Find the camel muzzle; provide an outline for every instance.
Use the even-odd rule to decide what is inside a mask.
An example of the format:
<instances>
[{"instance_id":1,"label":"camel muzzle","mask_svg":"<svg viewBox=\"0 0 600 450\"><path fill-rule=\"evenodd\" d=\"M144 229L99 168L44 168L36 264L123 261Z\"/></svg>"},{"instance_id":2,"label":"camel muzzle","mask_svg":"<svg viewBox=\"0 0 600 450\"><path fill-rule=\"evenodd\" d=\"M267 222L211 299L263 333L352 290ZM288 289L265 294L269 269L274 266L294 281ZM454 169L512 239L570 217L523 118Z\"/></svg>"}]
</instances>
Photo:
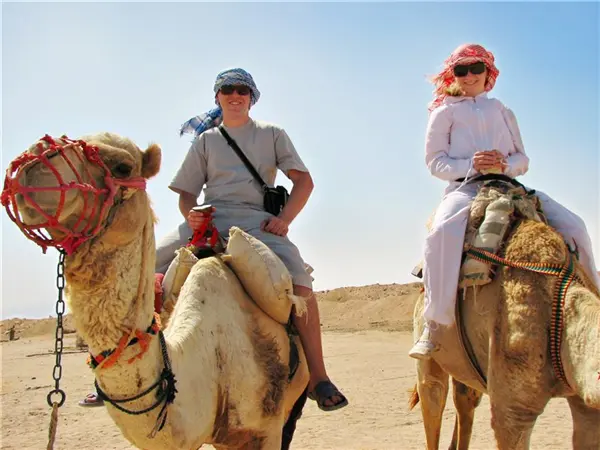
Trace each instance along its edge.
<instances>
[{"instance_id":1,"label":"camel muzzle","mask_svg":"<svg viewBox=\"0 0 600 450\"><path fill-rule=\"evenodd\" d=\"M94 217L105 218L110 208L114 205L120 190L129 188L146 190L146 180L142 177L123 179L116 179L101 159L98 147L89 144L82 140L72 140L63 135L59 140L46 135L40 139L34 152L25 152L12 161L7 168L0 200L11 220L16 224L26 237L41 246L44 254L48 247L54 247L70 255L83 243L99 233L103 225L102 220L92 221ZM75 197L82 197L80 214L66 224L61 221L65 214L65 209ZM89 170L95 166L102 171L104 186L99 186ZM53 204L51 208L39 204L39 198L51 198ZM29 173L38 164L42 164L35 173L44 173L42 181ZM67 176L59 170L66 167L70 170ZM30 220L35 214L36 220Z\"/></svg>"}]
</instances>

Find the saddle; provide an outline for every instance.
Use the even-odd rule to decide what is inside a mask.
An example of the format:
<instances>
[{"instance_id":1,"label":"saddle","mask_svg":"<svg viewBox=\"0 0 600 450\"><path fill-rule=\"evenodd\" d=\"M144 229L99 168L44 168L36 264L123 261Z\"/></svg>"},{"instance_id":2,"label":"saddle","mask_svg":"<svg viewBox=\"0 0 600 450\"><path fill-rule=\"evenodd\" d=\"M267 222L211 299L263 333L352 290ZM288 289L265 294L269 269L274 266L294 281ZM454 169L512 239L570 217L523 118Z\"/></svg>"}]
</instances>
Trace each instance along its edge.
<instances>
[{"instance_id":1,"label":"saddle","mask_svg":"<svg viewBox=\"0 0 600 450\"><path fill-rule=\"evenodd\" d=\"M164 325L173 311L181 290L193 267L202 258L217 257L223 260L237 277L247 294L262 311L285 327L289 339L290 349L289 374L288 380L292 380L300 364L300 357L295 338L298 333L292 321L292 307L299 314L306 312L306 300L293 294L292 277L283 263L265 244L237 227L231 227L228 239L222 238L212 220L213 208L209 205L193 208L206 217L202 227L195 231L188 244L176 250L174 259L169 266L163 279L160 281L157 273L155 291L157 297L162 287L162 300L155 300L155 307L161 307L161 319Z\"/></svg>"},{"instance_id":2,"label":"saddle","mask_svg":"<svg viewBox=\"0 0 600 450\"><path fill-rule=\"evenodd\" d=\"M471 206L464 243L463 254L459 278L459 287L480 286L490 283L494 277L494 267L490 264L473 258L465 253L470 248L475 247L497 255L502 247L510 229L517 220L526 219L547 222L541 207L541 203L534 190L529 190L516 180L501 174L489 174L475 177L467 181L467 183L481 182L481 186ZM423 278L422 267L421 261L410 273L419 278ZM464 178L456 181L463 182Z\"/></svg>"},{"instance_id":3,"label":"saddle","mask_svg":"<svg viewBox=\"0 0 600 450\"><path fill-rule=\"evenodd\" d=\"M472 257L465 252L471 248L480 248L493 255L498 255L510 230L518 220L529 219L546 222L539 199L533 190L529 190L518 181L500 174L489 174L475 177L466 183L482 182L478 192L471 205L464 243L461 267L459 274L459 288L465 289L471 286L482 286L493 281L495 273L495 265ZM462 301L455 301L455 327L448 327L439 341L444 343L442 348L436 355L436 361L448 370L454 367L457 371L462 367L470 367L470 375L462 381L469 386L486 393L487 380L477 360L463 324ZM411 273L418 278L423 278L422 263L418 263ZM458 354L444 350L453 347L462 348L463 352Z\"/></svg>"}]
</instances>

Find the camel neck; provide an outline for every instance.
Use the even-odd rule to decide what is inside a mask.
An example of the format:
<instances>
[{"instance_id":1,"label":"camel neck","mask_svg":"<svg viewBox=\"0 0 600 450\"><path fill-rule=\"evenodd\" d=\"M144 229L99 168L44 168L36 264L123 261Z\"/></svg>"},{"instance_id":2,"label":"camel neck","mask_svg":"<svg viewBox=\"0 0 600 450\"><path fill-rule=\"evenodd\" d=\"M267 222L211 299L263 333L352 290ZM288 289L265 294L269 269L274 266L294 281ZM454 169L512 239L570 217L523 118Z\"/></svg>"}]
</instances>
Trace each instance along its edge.
<instances>
[{"instance_id":1,"label":"camel neck","mask_svg":"<svg viewBox=\"0 0 600 450\"><path fill-rule=\"evenodd\" d=\"M569 385L583 399L587 406L596 409L600 408L600 364L598 360L600 353L600 298L591 290L571 286L567 293L564 316L563 343L561 353L561 357Z\"/></svg>"},{"instance_id":2,"label":"camel neck","mask_svg":"<svg viewBox=\"0 0 600 450\"><path fill-rule=\"evenodd\" d=\"M66 261L67 295L69 299L69 306L74 318L77 330L88 345L91 353L95 355L105 350L115 348L127 330L135 331L137 329L145 331L151 322L153 315L154 270L155 252L151 218L149 223L145 223L144 231L127 244L115 247L109 246L100 241L91 242Z\"/></svg>"}]
</instances>

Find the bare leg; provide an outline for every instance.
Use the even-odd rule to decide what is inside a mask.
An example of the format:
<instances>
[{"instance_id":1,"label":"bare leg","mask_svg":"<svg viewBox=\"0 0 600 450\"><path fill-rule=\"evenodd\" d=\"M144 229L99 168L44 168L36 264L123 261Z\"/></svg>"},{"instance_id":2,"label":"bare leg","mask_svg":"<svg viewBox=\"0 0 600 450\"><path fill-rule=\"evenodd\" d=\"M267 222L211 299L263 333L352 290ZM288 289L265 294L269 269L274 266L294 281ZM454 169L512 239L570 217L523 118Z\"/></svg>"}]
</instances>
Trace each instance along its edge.
<instances>
[{"instance_id":1,"label":"bare leg","mask_svg":"<svg viewBox=\"0 0 600 450\"><path fill-rule=\"evenodd\" d=\"M310 375L310 380L308 388L308 392L312 392L319 382L329 380L324 363L321 337L320 320L318 307L315 295L310 288L302 286L294 285L294 294L303 297L307 299L307 312L303 315L299 317L294 314L293 318L294 324L298 330L307 359ZM324 402L327 407L338 403L343 399L338 396L334 396Z\"/></svg>"},{"instance_id":2,"label":"bare leg","mask_svg":"<svg viewBox=\"0 0 600 450\"><path fill-rule=\"evenodd\" d=\"M585 405L581 398L577 397L567 397L570 407L573 420L573 450L596 450L600 448L600 410L593 409Z\"/></svg>"},{"instance_id":3,"label":"bare leg","mask_svg":"<svg viewBox=\"0 0 600 450\"><path fill-rule=\"evenodd\" d=\"M468 450L472 434L472 430L474 419L475 408L479 405L482 397L481 393L459 382L453 378L453 396L456 413L455 425L452 442L448 450Z\"/></svg>"}]
</instances>

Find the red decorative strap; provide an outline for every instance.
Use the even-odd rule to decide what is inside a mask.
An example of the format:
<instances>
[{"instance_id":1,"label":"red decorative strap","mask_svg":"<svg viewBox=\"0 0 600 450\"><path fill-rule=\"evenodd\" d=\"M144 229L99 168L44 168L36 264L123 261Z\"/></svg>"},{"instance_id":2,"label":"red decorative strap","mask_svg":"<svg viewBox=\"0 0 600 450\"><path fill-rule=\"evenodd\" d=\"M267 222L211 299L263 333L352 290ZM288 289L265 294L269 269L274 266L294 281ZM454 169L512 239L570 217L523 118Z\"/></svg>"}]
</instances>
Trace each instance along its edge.
<instances>
[{"instance_id":1,"label":"red decorative strap","mask_svg":"<svg viewBox=\"0 0 600 450\"><path fill-rule=\"evenodd\" d=\"M124 332L116 348L111 350L106 350L95 356L89 355L87 363L93 370L101 365L101 368L108 368L114 365L118 360L126 348L139 343L140 347L140 352L126 361L130 364L141 357L147 352L152 335L156 335L162 327L159 314L155 313L151 324L145 332L138 330Z\"/></svg>"},{"instance_id":2,"label":"red decorative strap","mask_svg":"<svg viewBox=\"0 0 600 450\"><path fill-rule=\"evenodd\" d=\"M40 245L44 253L51 246L71 254L84 242L98 234L104 224L103 220L107 215L107 211L112 207L119 188L131 188L145 190L147 181L141 176L125 180L115 178L101 159L98 147L89 144L82 140L72 140L63 135L58 141L46 134L38 143L35 151L23 153L12 161L7 169L3 189L0 200L11 220L16 223L26 237ZM36 187L22 185L19 180L24 174L24 170L37 163L45 165L57 180L55 185ZM83 207L76 221L67 227L60 223L59 219L64 209L67 192L79 191L87 195L82 195ZM51 215L44 211L31 195L40 192L56 192L59 196L55 213ZM46 221L32 225L25 224L17 207L17 196L21 197L27 206L35 210ZM67 164L75 179L67 183L55 166L59 163ZM104 173L102 179L104 186L99 186L89 169L94 166L100 167ZM62 233L64 237L60 239L55 239L46 234L49 230ZM82 167L81 172L76 167Z\"/></svg>"}]
</instances>

